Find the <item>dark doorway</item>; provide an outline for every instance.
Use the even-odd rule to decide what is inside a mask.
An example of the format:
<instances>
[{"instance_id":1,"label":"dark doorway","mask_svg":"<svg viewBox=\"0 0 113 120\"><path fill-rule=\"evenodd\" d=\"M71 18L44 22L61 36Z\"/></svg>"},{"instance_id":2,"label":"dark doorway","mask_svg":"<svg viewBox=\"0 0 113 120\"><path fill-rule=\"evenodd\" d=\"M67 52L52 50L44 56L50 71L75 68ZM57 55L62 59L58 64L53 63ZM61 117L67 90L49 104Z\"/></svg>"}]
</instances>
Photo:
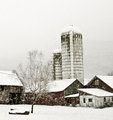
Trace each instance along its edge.
<instances>
[{"instance_id":1,"label":"dark doorway","mask_svg":"<svg viewBox=\"0 0 113 120\"><path fill-rule=\"evenodd\" d=\"M9 99L9 103L12 104L17 104L21 103L21 98L20 100L21 94L19 93L10 93Z\"/></svg>"},{"instance_id":2,"label":"dark doorway","mask_svg":"<svg viewBox=\"0 0 113 120\"><path fill-rule=\"evenodd\" d=\"M71 99L70 98L66 98L67 105L70 105L71 103Z\"/></svg>"}]
</instances>

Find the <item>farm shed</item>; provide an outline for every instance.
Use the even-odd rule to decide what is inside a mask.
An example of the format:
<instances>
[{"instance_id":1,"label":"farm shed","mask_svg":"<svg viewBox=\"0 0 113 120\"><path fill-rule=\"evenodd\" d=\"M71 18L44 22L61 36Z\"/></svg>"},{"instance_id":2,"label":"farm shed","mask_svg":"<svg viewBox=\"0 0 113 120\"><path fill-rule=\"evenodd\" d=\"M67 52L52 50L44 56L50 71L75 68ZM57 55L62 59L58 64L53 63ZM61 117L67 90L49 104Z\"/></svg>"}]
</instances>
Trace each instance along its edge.
<instances>
[{"instance_id":1,"label":"farm shed","mask_svg":"<svg viewBox=\"0 0 113 120\"><path fill-rule=\"evenodd\" d=\"M87 107L91 107L100 108L104 107L111 106L113 105L113 93L100 89L96 88L83 88L85 89L80 89L78 90L79 92L80 106Z\"/></svg>"},{"instance_id":2,"label":"farm shed","mask_svg":"<svg viewBox=\"0 0 113 120\"><path fill-rule=\"evenodd\" d=\"M10 71L0 71L0 103L11 104L17 104L22 102L23 85L22 84L20 80L19 79L16 74Z\"/></svg>"}]
</instances>

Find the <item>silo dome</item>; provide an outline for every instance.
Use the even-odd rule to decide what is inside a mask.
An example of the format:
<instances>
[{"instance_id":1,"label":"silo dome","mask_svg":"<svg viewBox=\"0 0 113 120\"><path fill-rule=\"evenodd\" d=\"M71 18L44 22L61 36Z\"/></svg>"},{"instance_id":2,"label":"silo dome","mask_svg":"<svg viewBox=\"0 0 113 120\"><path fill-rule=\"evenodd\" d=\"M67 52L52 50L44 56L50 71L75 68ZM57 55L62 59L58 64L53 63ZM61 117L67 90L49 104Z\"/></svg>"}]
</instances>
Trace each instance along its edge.
<instances>
[{"instance_id":1,"label":"silo dome","mask_svg":"<svg viewBox=\"0 0 113 120\"><path fill-rule=\"evenodd\" d=\"M71 25L67 27L62 30L61 34L65 34L71 32L72 30L72 32L81 34L81 33L80 29L72 25Z\"/></svg>"},{"instance_id":2,"label":"silo dome","mask_svg":"<svg viewBox=\"0 0 113 120\"><path fill-rule=\"evenodd\" d=\"M52 52L55 53L61 53L61 49L56 49Z\"/></svg>"}]
</instances>

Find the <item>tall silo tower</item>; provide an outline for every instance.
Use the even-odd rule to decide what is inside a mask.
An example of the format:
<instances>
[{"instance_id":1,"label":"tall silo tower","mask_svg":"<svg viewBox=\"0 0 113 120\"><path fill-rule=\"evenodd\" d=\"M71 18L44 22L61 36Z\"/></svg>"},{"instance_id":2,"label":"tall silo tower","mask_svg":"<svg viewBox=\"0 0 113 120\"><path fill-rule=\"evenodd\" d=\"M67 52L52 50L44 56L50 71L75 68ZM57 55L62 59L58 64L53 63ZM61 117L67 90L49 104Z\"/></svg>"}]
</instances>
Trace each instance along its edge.
<instances>
[{"instance_id":1,"label":"tall silo tower","mask_svg":"<svg viewBox=\"0 0 113 120\"><path fill-rule=\"evenodd\" d=\"M62 79L62 59L61 50L59 49L55 50L54 49L53 58L53 76L54 80Z\"/></svg>"},{"instance_id":2,"label":"tall silo tower","mask_svg":"<svg viewBox=\"0 0 113 120\"><path fill-rule=\"evenodd\" d=\"M82 84L83 82L84 77L83 62L83 50L82 35L79 29L73 26L68 26L70 27L65 28L61 34L61 48L62 52L61 50L62 56L62 79L70 79L74 78L78 79Z\"/></svg>"}]
</instances>

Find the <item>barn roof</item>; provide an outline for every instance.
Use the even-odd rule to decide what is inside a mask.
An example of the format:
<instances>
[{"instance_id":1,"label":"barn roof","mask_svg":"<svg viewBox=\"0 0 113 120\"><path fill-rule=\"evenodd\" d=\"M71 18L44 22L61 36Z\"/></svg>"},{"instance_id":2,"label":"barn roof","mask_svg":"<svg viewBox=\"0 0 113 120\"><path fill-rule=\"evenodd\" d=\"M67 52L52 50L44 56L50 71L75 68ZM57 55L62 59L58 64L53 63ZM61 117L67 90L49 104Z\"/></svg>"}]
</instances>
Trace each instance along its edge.
<instances>
[{"instance_id":1,"label":"barn roof","mask_svg":"<svg viewBox=\"0 0 113 120\"><path fill-rule=\"evenodd\" d=\"M74 94L66 96L64 97L67 98L78 97L79 96L78 92L77 94Z\"/></svg>"},{"instance_id":2,"label":"barn roof","mask_svg":"<svg viewBox=\"0 0 113 120\"><path fill-rule=\"evenodd\" d=\"M14 86L23 86L21 82L15 73L14 73L10 71L0 71L0 85Z\"/></svg>"},{"instance_id":3,"label":"barn roof","mask_svg":"<svg viewBox=\"0 0 113 120\"><path fill-rule=\"evenodd\" d=\"M92 95L100 97L99 96L101 97L104 96L113 96L113 93L107 91L97 88L85 88L83 89L78 89L78 90Z\"/></svg>"},{"instance_id":4,"label":"barn roof","mask_svg":"<svg viewBox=\"0 0 113 120\"><path fill-rule=\"evenodd\" d=\"M59 92L64 90L76 80L77 79L64 79L62 80L57 80L53 81L48 84L48 92Z\"/></svg>"},{"instance_id":5,"label":"barn roof","mask_svg":"<svg viewBox=\"0 0 113 120\"><path fill-rule=\"evenodd\" d=\"M96 75L97 78L101 79L101 80L112 88L113 88L113 76L106 76Z\"/></svg>"}]
</instances>

